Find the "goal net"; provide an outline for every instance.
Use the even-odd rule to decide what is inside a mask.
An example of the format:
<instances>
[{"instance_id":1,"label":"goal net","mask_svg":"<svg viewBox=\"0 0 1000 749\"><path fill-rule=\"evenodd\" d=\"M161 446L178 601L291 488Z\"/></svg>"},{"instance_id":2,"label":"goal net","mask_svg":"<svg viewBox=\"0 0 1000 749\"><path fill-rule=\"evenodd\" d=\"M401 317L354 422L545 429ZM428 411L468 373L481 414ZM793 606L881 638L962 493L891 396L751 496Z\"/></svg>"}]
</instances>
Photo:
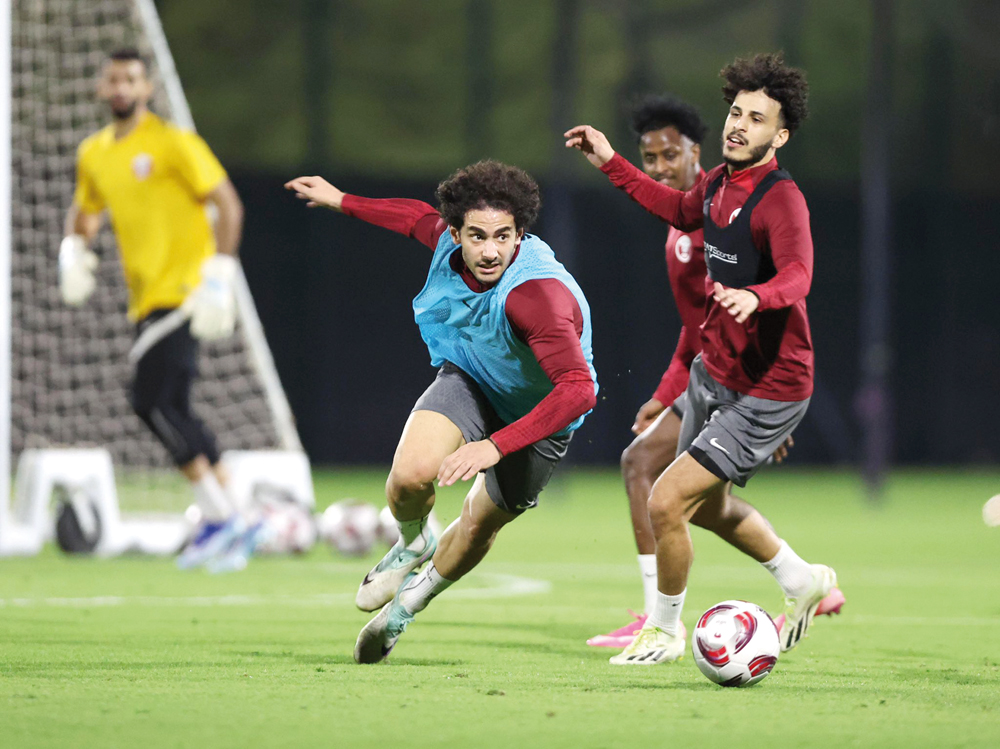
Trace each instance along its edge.
<instances>
[{"instance_id":1,"label":"goal net","mask_svg":"<svg viewBox=\"0 0 1000 749\"><path fill-rule=\"evenodd\" d=\"M191 126L190 116L151 0L14 0L11 20L12 224L11 445L13 462L26 448L91 446L107 448L113 456L123 510L177 510L191 499L170 463L167 452L133 413L127 395L132 373L127 357L136 332L126 317L126 291L113 234L105 227L95 247L100 259L97 290L85 306L76 310L61 303L57 281L57 254L74 188L76 148L83 139L109 122L108 107L95 99L96 80L109 51L122 46L136 46L147 60L156 89L151 109L182 126ZM200 376L193 393L194 408L218 437L220 449L301 449L242 274L238 286L239 318L236 336L201 347Z\"/></svg>"}]
</instances>

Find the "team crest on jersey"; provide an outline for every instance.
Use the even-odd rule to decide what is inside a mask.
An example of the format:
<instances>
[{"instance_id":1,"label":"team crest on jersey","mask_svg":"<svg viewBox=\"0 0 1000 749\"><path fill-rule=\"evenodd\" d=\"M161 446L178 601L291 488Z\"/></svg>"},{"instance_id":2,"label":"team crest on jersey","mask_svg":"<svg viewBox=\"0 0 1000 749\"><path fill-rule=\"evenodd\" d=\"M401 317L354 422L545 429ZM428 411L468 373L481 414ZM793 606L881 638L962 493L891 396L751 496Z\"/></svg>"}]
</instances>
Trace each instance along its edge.
<instances>
[{"instance_id":1,"label":"team crest on jersey","mask_svg":"<svg viewBox=\"0 0 1000 749\"><path fill-rule=\"evenodd\" d=\"M687 263L690 261L692 252L692 241L689 235L684 234L679 237L676 242L674 247L677 260L683 263Z\"/></svg>"},{"instance_id":2,"label":"team crest on jersey","mask_svg":"<svg viewBox=\"0 0 1000 749\"><path fill-rule=\"evenodd\" d=\"M134 175L140 181L147 179L151 174L153 166L153 161L151 155L144 153L140 153L134 157L131 163L131 167Z\"/></svg>"}]
</instances>

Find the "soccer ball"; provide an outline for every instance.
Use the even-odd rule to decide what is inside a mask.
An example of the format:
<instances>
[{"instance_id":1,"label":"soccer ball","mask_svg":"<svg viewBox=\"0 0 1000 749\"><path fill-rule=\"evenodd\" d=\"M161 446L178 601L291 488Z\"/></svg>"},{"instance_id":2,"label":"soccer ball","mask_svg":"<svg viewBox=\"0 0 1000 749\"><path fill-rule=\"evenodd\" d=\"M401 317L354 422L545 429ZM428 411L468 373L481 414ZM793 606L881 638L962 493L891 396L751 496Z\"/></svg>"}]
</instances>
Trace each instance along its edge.
<instances>
[{"instance_id":1,"label":"soccer ball","mask_svg":"<svg viewBox=\"0 0 1000 749\"><path fill-rule=\"evenodd\" d=\"M254 553L263 554L303 554L309 551L316 541L318 530L310 509L299 503L290 501L262 503L260 520L264 526L262 538Z\"/></svg>"},{"instance_id":2,"label":"soccer ball","mask_svg":"<svg viewBox=\"0 0 1000 749\"><path fill-rule=\"evenodd\" d=\"M318 521L319 536L341 554L361 556L370 552L378 539L381 529L378 510L373 505L354 499L345 499L331 505L323 512Z\"/></svg>"},{"instance_id":3,"label":"soccer ball","mask_svg":"<svg viewBox=\"0 0 1000 749\"><path fill-rule=\"evenodd\" d=\"M698 621L692 639L692 649L695 662L708 679L723 686L749 686L762 680L773 668L779 656L780 648L777 629L769 615L758 605L742 601L731 600L719 603L705 612Z\"/></svg>"}]
</instances>

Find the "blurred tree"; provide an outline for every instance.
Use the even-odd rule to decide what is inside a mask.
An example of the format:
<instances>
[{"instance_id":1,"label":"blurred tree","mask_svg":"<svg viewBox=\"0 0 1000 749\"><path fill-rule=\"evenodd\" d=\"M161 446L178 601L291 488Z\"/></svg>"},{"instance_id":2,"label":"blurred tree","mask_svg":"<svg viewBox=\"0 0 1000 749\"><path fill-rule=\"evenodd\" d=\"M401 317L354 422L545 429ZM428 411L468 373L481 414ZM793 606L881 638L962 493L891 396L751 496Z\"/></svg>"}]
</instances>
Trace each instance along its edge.
<instances>
[{"instance_id":1,"label":"blurred tree","mask_svg":"<svg viewBox=\"0 0 1000 749\"><path fill-rule=\"evenodd\" d=\"M812 87L810 123L782 154L798 179L848 187L857 181L866 65L871 27L870 0L630 0L584 0L567 6L562 0L440 0L431 4L392 0L246 0L237 6L221 0L156 0L199 126L227 164L284 171L317 160L360 173L437 178L468 159L489 155L517 163L542 176L559 167L553 145L563 127L583 119L625 139L623 105L629 96L647 90L670 91L698 105L717 136L725 110L719 95L718 69L738 55L784 48L789 61L807 69ZM894 32L892 119L900 136L892 141L892 179L908 190L941 185L942 177L957 189L995 193L995 158L983 157L982 143L1000 128L1000 56L987 31L1000 23L1000 5L989 0L910 0L901 4ZM565 64L573 92L555 88L551 70ZM945 163L944 175L926 168L921 158L930 152ZM579 162L566 166L578 179L599 180ZM942 143L939 126L950 122L946 144ZM569 94L574 111L561 112ZM575 23L565 14L573 6Z\"/></svg>"}]
</instances>

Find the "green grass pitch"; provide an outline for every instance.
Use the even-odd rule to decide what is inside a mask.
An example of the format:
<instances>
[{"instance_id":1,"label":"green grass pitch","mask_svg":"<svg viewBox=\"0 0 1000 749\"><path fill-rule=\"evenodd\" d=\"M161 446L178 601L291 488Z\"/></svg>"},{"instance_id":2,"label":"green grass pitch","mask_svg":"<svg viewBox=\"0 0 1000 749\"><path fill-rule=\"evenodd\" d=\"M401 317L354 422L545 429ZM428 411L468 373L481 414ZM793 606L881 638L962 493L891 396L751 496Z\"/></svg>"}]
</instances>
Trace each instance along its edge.
<instances>
[{"instance_id":1,"label":"green grass pitch","mask_svg":"<svg viewBox=\"0 0 1000 749\"><path fill-rule=\"evenodd\" d=\"M256 559L245 572L228 576L178 572L169 559L69 559L50 549L38 558L0 560L0 747L457 747L796 746L926 747L1000 746L1000 529L988 529L980 519L981 504L1000 489L1000 473L920 472L895 474L882 507L865 504L856 477L841 473L777 470L759 476L744 493L804 557L835 566L848 601L841 616L818 619L801 647L781 658L771 676L750 689L721 689L701 677L689 653L681 663L651 667L610 667L608 650L585 647L586 637L624 624L626 607L641 607L641 595L623 491L615 472L565 468L542 497L542 506L503 531L487 561L419 616L385 665L357 666L351 657L355 636L370 616L353 609L355 586L378 556L348 560L319 547L302 559ZM781 602L777 587L763 569L711 536L695 530L696 557L683 619L690 629L700 612L720 599L745 598L776 612ZM336 471L316 475L321 506L348 495L380 502L383 472ZM456 517L462 492L449 489L438 500L443 521Z\"/></svg>"}]
</instances>

